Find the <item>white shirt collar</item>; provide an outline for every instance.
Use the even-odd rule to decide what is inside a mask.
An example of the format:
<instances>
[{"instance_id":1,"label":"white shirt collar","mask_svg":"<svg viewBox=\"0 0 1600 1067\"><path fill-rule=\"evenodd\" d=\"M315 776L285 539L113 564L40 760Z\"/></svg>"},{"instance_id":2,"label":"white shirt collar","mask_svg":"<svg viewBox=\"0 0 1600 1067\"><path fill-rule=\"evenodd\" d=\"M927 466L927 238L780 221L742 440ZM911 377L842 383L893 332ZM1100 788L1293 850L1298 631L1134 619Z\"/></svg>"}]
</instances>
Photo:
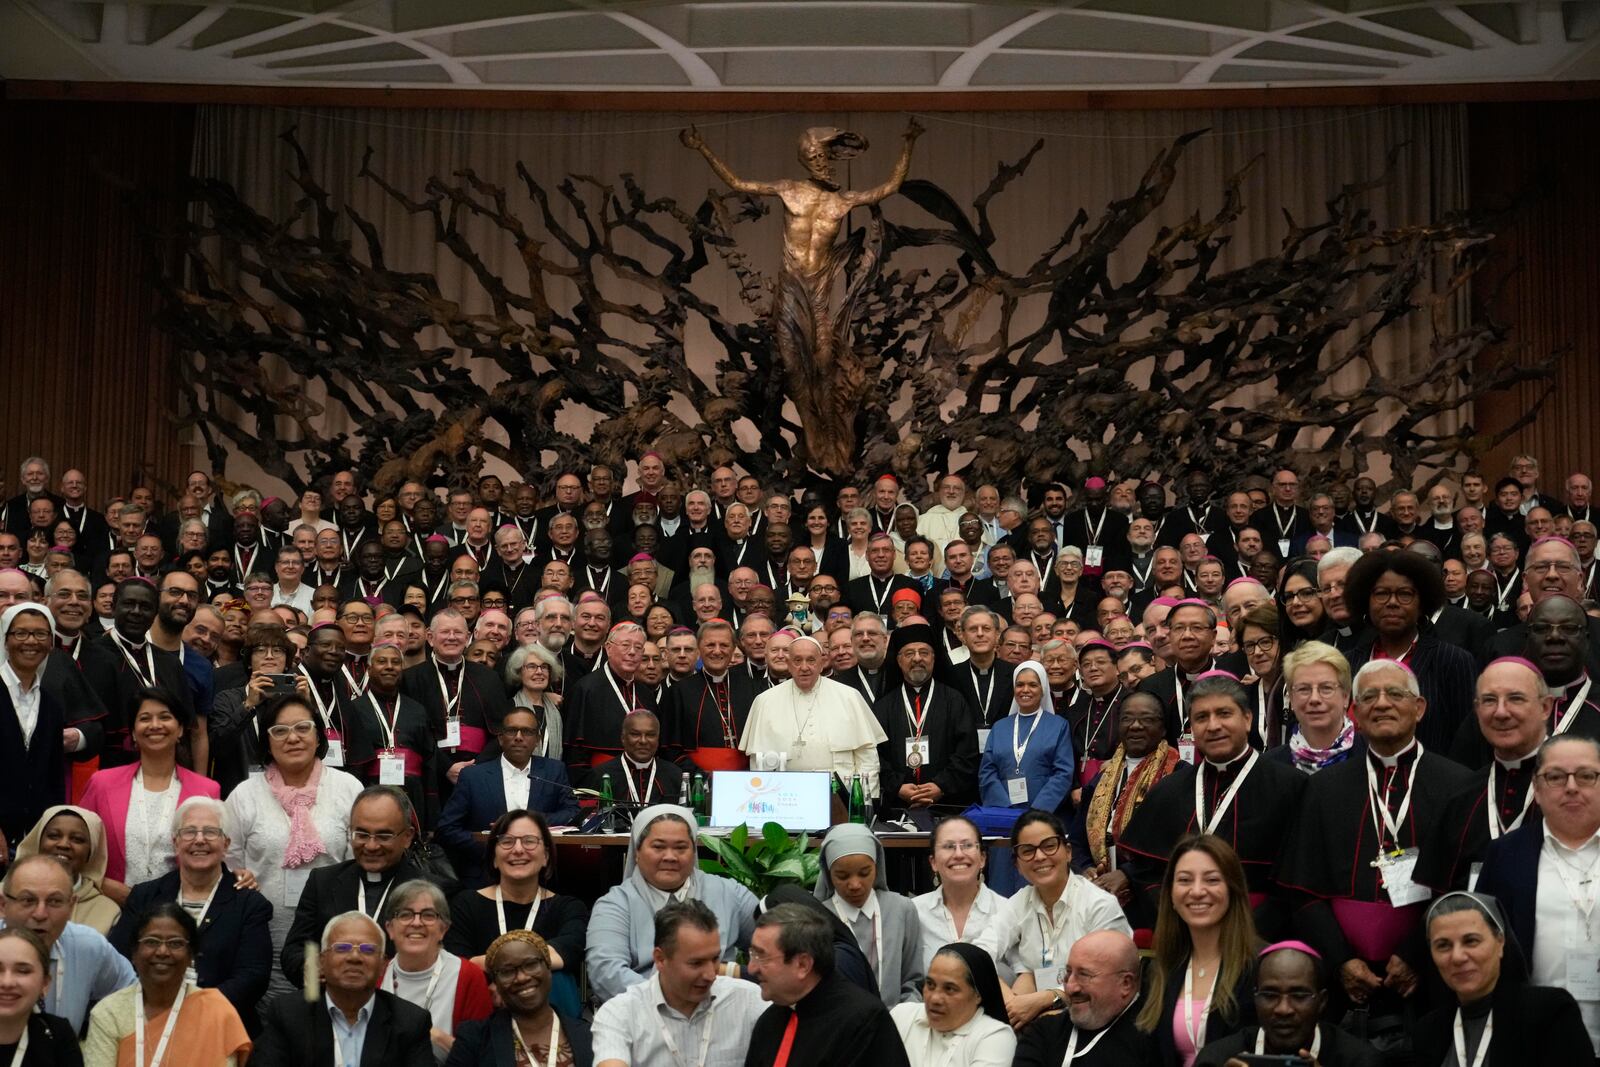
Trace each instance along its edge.
<instances>
[{"instance_id":1,"label":"white shirt collar","mask_svg":"<svg viewBox=\"0 0 1600 1067\"><path fill-rule=\"evenodd\" d=\"M502 772L505 777L514 777L531 778L531 757L527 767L519 769L512 764L506 756L502 755L500 760L502 767Z\"/></svg>"},{"instance_id":2,"label":"white shirt collar","mask_svg":"<svg viewBox=\"0 0 1600 1067\"><path fill-rule=\"evenodd\" d=\"M38 691L40 686L42 670L35 671L33 682L31 686L23 687L20 677L14 670L8 660L0 660L0 677L9 689L19 693L25 697Z\"/></svg>"},{"instance_id":3,"label":"white shirt collar","mask_svg":"<svg viewBox=\"0 0 1600 1067\"><path fill-rule=\"evenodd\" d=\"M1553 833L1546 822L1543 832L1546 844L1552 845L1568 853L1588 852L1600 846L1600 829L1580 846L1576 849L1571 848L1560 841Z\"/></svg>"},{"instance_id":4,"label":"white shirt collar","mask_svg":"<svg viewBox=\"0 0 1600 1067\"><path fill-rule=\"evenodd\" d=\"M836 893L833 898L836 910L842 919L848 924L852 924L859 915L864 915L870 919L876 919L880 911L875 889L872 889L862 907L858 908L852 905L841 896Z\"/></svg>"}]
</instances>

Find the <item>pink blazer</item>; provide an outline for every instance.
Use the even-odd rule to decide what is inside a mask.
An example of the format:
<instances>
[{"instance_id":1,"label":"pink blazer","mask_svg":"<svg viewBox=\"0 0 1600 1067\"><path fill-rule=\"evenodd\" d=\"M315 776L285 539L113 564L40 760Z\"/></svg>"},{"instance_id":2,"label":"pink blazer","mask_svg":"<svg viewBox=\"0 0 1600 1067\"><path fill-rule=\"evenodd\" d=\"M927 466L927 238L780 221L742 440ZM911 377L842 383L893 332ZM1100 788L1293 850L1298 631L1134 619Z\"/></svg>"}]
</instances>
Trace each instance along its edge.
<instances>
[{"instance_id":1,"label":"pink blazer","mask_svg":"<svg viewBox=\"0 0 1600 1067\"><path fill-rule=\"evenodd\" d=\"M107 849L106 878L123 881L126 871L125 831L134 777L139 769L138 763L96 771L90 778L79 803L100 816L105 825ZM220 789L217 782L179 766L176 771L180 788L179 803L197 795L220 800Z\"/></svg>"}]
</instances>

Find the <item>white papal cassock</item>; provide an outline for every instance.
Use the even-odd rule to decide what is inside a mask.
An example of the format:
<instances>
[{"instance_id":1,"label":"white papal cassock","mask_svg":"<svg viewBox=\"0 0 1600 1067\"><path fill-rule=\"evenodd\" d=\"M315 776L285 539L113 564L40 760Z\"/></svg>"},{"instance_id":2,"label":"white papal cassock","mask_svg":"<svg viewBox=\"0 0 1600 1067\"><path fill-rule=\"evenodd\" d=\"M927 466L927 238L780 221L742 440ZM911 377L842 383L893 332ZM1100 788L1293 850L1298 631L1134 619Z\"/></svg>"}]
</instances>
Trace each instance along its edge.
<instances>
[{"instance_id":1,"label":"white papal cassock","mask_svg":"<svg viewBox=\"0 0 1600 1067\"><path fill-rule=\"evenodd\" d=\"M876 746L888 738L860 693L852 687L821 677L809 693L801 691L792 678L756 696L739 746L744 753L771 752L788 753L787 770L832 771L848 786L853 775L861 773L868 796L877 796L879 763Z\"/></svg>"}]
</instances>

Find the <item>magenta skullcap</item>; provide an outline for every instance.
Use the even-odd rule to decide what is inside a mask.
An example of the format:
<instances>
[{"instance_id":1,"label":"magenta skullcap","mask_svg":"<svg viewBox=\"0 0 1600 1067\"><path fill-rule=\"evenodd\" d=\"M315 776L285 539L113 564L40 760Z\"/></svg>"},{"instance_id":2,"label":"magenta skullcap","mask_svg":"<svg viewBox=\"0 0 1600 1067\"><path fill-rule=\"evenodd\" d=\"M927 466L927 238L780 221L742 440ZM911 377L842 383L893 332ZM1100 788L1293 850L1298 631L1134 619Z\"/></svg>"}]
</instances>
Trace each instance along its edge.
<instances>
[{"instance_id":1,"label":"magenta skullcap","mask_svg":"<svg viewBox=\"0 0 1600 1067\"><path fill-rule=\"evenodd\" d=\"M1201 673L1195 677L1194 681L1214 677L1219 677L1226 678L1236 683L1240 682L1240 677L1229 671L1218 669L1213 669Z\"/></svg>"},{"instance_id":2,"label":"magenta skullcap","mask_svg":"<svg viewBox=\"0 0 1600 1067\"><path fill-rule=\"evenodd\" d=\"M1297 940L1284 940L1266 946L1258 954L1258 958L1263 958L1274 953L1287 950L1300 952L1318 960L1322 959L1321 954L1307 943Z\"/></svg>"},{"instance_id":3,"label":"magenta skullcap","mask_svg":"<svg viewBox=\"0 0 1600 1067\"><path fill-rule=\"evenodd\" d=\"M645 552L640 552L633 555L627 562L631 563L643 561L655 562L653 556Z\"/></svg>"},{"instance_id":4,"label":"magenta skullcap","mask_svg":"<svg viewBox=\"0 0 1600 1067\"><path fill-rule=\"evenodd\" d=\"M1098 476L1091 476L1084 481L1084 488L1087 490L1097 490L1106 488L1106 483L1104 479Z\"/></svg>"}]
</instances>

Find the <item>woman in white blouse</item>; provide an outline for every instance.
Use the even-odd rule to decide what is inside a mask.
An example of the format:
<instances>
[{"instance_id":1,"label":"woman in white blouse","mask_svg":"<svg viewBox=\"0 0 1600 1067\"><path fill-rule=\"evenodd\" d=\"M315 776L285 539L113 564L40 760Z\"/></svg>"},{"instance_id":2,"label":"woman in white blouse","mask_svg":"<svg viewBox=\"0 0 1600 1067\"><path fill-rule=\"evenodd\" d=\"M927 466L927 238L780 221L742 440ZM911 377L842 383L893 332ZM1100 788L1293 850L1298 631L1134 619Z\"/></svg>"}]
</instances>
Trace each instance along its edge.
<instances>
[{"instance_id":1,"label":"woman in white blouse","mask_svg":"<svg viewBox=\"0 0 1600 1067\"><path fill-rule=\"evenodd\" d=\"M278 959L310 871L350 859L349 819L352 806L363 785L353 776L323 764L328 744L319 718L299 694L289 694L264 703L258 712L259 751L265 753L266 772L252 775L229 795L226 802L226 831L231 842L226 862L244 888L257 888L273 903L271 930L274 959ZM281 971L275 967L268 995L293 989Z\"/></svg>"},{"instance_id":2,"label":"woman in white blouse","mask_svg":"<svg viewBox=\"0 0 1600 1067\"><path fill-rule=\"evenodd\" d=\"M924 974L940 946L958 942L977 946L993 957L998 957L1002 935L999 919L1005 899L983 883L987 857L981 834L975 824L963 816L952 816L939 822L933 832L929 860L938 888L914 898L922 933Z\"/></svg>"},{"instance_id":3,"label":"woman in white blouse","mask_svg":"<svg viewBox=\"0 0 1600 1067\"><path fill-rule=\"evenodd\" d=\"M936 950L923 983L923 1001L898 1004L890 1010L911 1067L1010 1067L1016 1048L1016 1037L1009 1023L1002 991L991 955L971 944L952 943Z\"/></svg>"}]
</instances>

